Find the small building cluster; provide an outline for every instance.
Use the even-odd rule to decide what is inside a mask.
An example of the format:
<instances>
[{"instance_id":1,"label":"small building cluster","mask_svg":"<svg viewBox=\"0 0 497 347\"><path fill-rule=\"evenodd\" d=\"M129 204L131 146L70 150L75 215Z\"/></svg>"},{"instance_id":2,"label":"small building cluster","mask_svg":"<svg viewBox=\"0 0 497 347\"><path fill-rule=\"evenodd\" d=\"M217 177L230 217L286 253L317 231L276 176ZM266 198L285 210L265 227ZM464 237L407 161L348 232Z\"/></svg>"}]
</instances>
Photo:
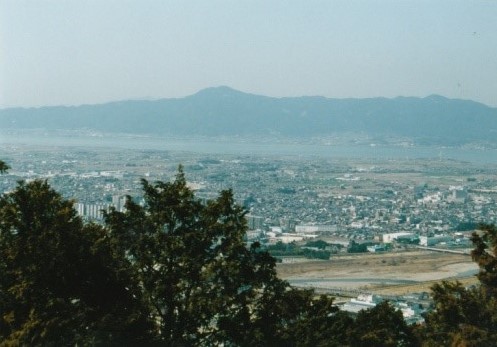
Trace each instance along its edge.
<instances>
[{"instance_id":1,"label":"small building cluster","mask_svg":"<svg viewBox=\"0 0 497 347\"><path fill-rule=\"evenodd\" d=\"M351 299L350 301L343 304L340 309L352 315L357 315L362 310L366 310L374 307L379 303L387 299L393 306L393 307L402 312L403 317L407 324L419 324L424 322L423 314L431 308L432 302L429 298L428 293L416 293L405 296L387 298L373 294L361 294L356 298Z\"/></svg>"}]
</instances>

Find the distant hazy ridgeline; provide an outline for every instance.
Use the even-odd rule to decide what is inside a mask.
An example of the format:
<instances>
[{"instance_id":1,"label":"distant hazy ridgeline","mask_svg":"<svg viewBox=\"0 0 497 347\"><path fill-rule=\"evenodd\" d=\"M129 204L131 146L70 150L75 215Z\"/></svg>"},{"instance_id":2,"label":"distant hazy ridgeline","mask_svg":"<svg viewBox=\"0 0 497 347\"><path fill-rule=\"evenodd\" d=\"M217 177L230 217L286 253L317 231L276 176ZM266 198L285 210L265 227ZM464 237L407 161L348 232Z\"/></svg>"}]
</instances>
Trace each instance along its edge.
<instances>
[{"instance_id":1,"label":"distant hazy ridgeline","mask_svg":"<svg viewBox=\"0 0 497 347\"><path fill-rule=\"evenodd\" d=\"M312 137L346 133L359 133L377 138L386 137L407 138L419 143L445 145L457 145L471 143L497 143L497 109L476 102L435 96L420 98L409 97L356 99L332 99L321 97L301 97L275 98L243 93L226 87L206 89L184 98L149 101L124 101L95 105L86 105L70 107L62 106L34 108L12 108L0 110L0 128L5 129L87 129L106 132L164 135L203 135L207 136L260 135L275 135L293 137Z\"/></svg>"}]
</instances>

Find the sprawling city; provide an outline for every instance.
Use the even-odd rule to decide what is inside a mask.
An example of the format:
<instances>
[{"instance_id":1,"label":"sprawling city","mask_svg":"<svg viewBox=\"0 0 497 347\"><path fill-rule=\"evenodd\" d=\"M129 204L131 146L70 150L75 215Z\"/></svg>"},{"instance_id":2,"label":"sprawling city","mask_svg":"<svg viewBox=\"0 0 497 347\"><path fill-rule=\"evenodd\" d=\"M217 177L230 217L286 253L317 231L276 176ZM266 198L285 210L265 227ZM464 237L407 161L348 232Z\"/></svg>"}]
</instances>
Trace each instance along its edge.
<instances>
[{"instance_id":1,"label":"sprawling city","mask_svg":"<svg viewBox=\"0 0 497 347\"><path fill-rule=\"evenodd\" d=\"M179 165L183 166L190 184L199 199L214 198L223 189L233 189L238 202L249 212L252 230L258 229L266 235L279 234L315 234L340 237L351 240L379 240L381 234L404 232L421 237L433 237L437 235L451 235L459 231L471 231L479 223L496 223L497 213L493 208L497 194L497 181L495 177L495 164L477 164L443 158L421 159L334 159L315 157L298 157L201 154L152 150L67 148L61 147L34 148L27 145L14 145L2 148L2 154L13 168L2 180L1 190L6 191L13 188L17 180L46 179L67 198L74 199L80 215L89 219L101 219L100 211L111 205L121 209L126 195L139 199L141 192L141 179L167 181L174 177Z\"/></svg>"},{"instance_id":2,"label":"sprawling city","mask_svg":"<svg viewBox=\"0 0 497 347\"><path fill-rule=\"evenodd\" d=\"M289 347L497 347L497 2L485 0L392 1L132 0L79 1L75 0L1 0L0 13L0 346Z\"/></svg>"},{"instance_id":3,"label":"sprawling city","mask_svg":"<svg viewBox=\"0 0 497 347\"><path fill-rule=\"evenodd\" d=\"M2 147L1 154L13 169L0 180L2 192L12 190L19 180L45 179L66 198L74 200L74 207L85 220L100 223L111 206L120 212L125 210L126 196L142 204L142 178L152 182L173 180L181 165L186 174L188 184L200 200L214 199L222 190L232 189L238 204L245 208L248 227L246 238L247 245L258 241L282 262L277 266L281 276L296 287L309 288L341 298L342 309L354 313L387 299L396 303L410 324L423 322L423 312L432 309L429 291L435 280L455 279L474 285L477 268L469 256L472 245L470 238L479 223L496 223L495 200L497 196L497 182L494 163L473 163L440 157L430 158L375 158L337 159L315 156L243 155L211 154L174 151L87 147L38 147L15 144Z\"/></svg>"}]
</instances>

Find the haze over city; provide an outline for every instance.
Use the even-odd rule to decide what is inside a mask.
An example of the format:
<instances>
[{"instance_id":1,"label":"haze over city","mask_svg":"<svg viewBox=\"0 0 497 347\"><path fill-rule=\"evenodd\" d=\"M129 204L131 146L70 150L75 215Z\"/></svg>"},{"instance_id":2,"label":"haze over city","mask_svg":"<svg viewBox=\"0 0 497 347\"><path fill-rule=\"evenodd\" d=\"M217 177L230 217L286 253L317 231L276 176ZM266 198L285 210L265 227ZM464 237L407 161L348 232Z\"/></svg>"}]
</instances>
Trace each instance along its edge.
<instances>
[{"instance_id":1,"label":"haze over city","mask_svg":"<svg viewBox=\"0 0 497 347\"><path fill-rule=\"evenodd\" d=\"M497 2L456 0L203 1L183 0L0 0L0 333L0 346L484 346L497 346L497 93Z\"/></svg>"},{"instance_id":2,"label":"haze over city","mask_svg":"<svg viewBox=\"0 0 497 347\"><path fill-rule=\"evenodd\" d=\"M317 95L333 98L349 98L442 95L451 98L471 99L495 107L497 103L497 21L497 3L492 1L247 1L240 2L218 1L33 1L1 0L0 5L0 50L2 57L0 64L0 108L90 104L116 100L185 97L207 87L226 85L245 92L277 97L311 95Z\"/></svg>"}]
</instances>

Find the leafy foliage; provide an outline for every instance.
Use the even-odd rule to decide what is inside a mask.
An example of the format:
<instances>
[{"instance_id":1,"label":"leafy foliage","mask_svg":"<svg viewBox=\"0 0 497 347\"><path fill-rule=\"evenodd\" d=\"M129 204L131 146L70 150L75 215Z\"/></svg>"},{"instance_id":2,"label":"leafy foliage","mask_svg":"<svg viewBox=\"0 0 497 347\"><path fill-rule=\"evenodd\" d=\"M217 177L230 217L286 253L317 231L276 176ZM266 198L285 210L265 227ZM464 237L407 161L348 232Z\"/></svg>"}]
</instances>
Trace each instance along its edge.
<instances>
[{"instance_id":1,"label":"leafy foliage","mask_svg":"<svg viewBox=\"0 0 497 347\"><path fill-rule=\"evenodd\" d=\"M349 332L349 341L351 346L377 347L390 346L413 346L417 343L412 331L406 324L400 311L391 306L387 301L383 301L372 308L368 310L363 310L359 312L353 327Z\"/></svg>"},{"instance_id":2,"label":"leafy foliage","mask_svg":"<svg viewBox=\"0 0 497 347\"><path fill-rule=\"evenodd\" d=\"M370 244L366 243L357 243L356 241L352 240L351 240L347 248L347 252L350 253L362 253L367 252L367 246Z\"/></svg>"},{"instance_id":3,"label":"leafy foliage","mask_svg":"<svg viewBox=\"0 0 497 347\"><path fill-rule=\"evenodd\" d=\"M478 276L481 285L470 288L465 288L458 282L443 282L432 287L435 310L427 316L425 328L420 330L421 336L426 346L443 345L466 346L493 346L497 340L497 232L496 226L483 225L479 227L483 234L473 233L472 240L475 247L472 253L472 257L478 264L480 268Z\"/></svg>"},{"instance_id":4,"label":"leafy foliage","mask_svg":"<svg viewBox=\"0 0 497 347\"><path fill-rule=\"evenodd\" d=\"M308 306L306 310L302 310L300 320L291 326L291 330L294 334L293 338L288 341L288 345L292 345L301 347L308 346L342 346L347 345L348 338L347 333L354 325L354 321L347 313L340 311L333 305L333 301L328 297L323 295L313 300L312 305Z\"/></svg>"},{"instance_id":5,"label":"leafy foliage","mask_svg":"<svg viewBox=\"0 0 497 347\"><path fill-rule=\"evenodd\" d=\"M288 243L284 243L279 241L275 244L266 246L266 249L271 255L276 257L280 256L302 256L309 259L318 259L327 260L330 258L331 252L323 249L312 249L308 246L301 247L294 242Z\"/></svg>"},{"instance_id":6,"label":"leafy foliage","mask_svg":"<svg viewBox=\"0 0 497 347\"><path fill-rule=\"evenodd\" d=\"M223 344L250 345L276 345L287 344L289 340L289 326L301 321L302 310L315 306L311 293L290 290L288 283L276 278L275 259L266 252L261 251L259 244L255 243L248 249L243 240L247 228L244 210L235 203L232 192L228 190L221 192L218 198L205 204L200 203L188 187L181 167L175 180L169 183L159 182L152 184L143 179L145 206L140 206L128 198L125 212L111 211L105 217L109 232L121 259L125 259L135 278L141 284L146 302L154 321L158 322L161 342L170 345Z\"/></svg>"},{"instance_id":7,"label":"leafy foliage","mask_svg":"<svg viewBox=\"0 0 497 347\"><path fill-rule=\"evenodd\" d=\"M73 209L71 201L65 200L44 181L35 181L30 183L19 183L16 190L0 198L0 313L0 339L4 345L38 345L95 344L115 342L120 340L137 341L147 336L150 326L145 311L141 311L138 286L130 286L130 278L114 256L103 229L95 225L83 225Z\"/></svg>"},{"instance_id":8,"label":"leafy foliage","mask_svg":"<svg viewBox=\"0 0 497 347\"><path fill-rule=\"evenodd\" d=\"M297 290L277 277L274 258L257 243L247 248L243 240L247 228L244 209L237 205L230 190L222 191L216 199L203 203L194 197L181 168L172 183L142 181L145 205L138 204L128 197L125 212L111 210L105 214L105 225L84 224L73 209L73 202L63 198L44 181L20 182L15 190L0 197L0 346L21 345L127 345L202 346L209 345L254 346L414 346L418 344L410 327L406 326L401 313L385 302L367 311L361 311L355 319L338 310L329 296L317 296L312 290ZM467 346L494 345L497 338L497 230L491 226L483 226L484 234L472 236L475 248L472 254L481 269L479 276L482 285L468 290L457 283L443 282L432 287L436 310L426 317L427 325L416 330L424 345L454 345ZM296 245L275 245L275 251L295 250Z\"/></svg>"},{"instance_id":9,"label":"leafy foliage","mask_svg":"<svg viewBox=\"0 0 497 347\"><path fill-rule=\"evenodd\" d=\"M314 247L319 249L322 250L326 249L330 244L329 245L326 241L320 240L310 240L312 241L308 241L305 245L307 247Z\"/></svg>"},{"instance_id":10,"label":"leafy foliage","mask_svg":"<svg viewBox=\"0 0 497 347\"><path fill-rule=\"evenodd\" d=\"M4 161L0 160L0 173L6 173L10 168Z\"/></svg>"},{"instance_id":11,"label":"leafy foliage","mask_svg":"<svg viewBox=\"0 0 497 347\"><path fill-rule=\"evenodd\" d=\"M476 233L472 234L472 241L475 247L472 253L473 260L476 261L480 268L478 277L487 297L495 297L497 293L497 227L490 225L482 225L481 228L483 235Z\"/></svg>"}]
</instances>

